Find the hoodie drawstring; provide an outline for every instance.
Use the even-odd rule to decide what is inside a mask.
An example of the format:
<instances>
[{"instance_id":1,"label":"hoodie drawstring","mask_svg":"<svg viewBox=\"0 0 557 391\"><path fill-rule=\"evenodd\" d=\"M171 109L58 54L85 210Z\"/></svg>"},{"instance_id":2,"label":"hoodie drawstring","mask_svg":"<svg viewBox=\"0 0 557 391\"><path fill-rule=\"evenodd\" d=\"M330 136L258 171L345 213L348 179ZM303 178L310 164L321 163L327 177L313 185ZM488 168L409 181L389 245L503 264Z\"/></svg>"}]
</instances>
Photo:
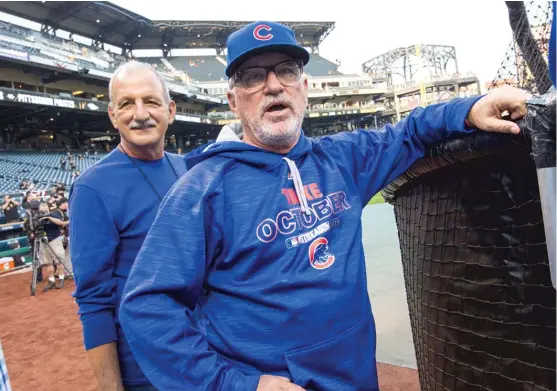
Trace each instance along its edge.
<instances>
[{"instance_id":1,"label":"hoodie drawstring","mask_svg":"<svg viewBox=\"0 0 557 391\"><path fill-rule=\"evenodd\" d=\"M289 167L297 196L300 202L301 207L301 211L307 215L311 214L307 199L305 195L303 183L298 169L294 161L286 157L283 157L283 160L285 160Z\"/></svg>"}]
</instances>

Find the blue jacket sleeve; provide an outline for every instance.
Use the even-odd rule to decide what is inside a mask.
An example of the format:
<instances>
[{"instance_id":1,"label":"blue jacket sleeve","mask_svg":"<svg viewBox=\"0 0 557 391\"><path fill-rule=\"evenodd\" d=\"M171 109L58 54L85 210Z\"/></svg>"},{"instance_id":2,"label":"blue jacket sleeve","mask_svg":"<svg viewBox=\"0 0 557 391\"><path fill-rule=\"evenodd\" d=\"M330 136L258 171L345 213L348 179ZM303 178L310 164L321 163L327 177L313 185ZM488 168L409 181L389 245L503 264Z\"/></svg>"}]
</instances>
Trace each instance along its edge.
<instances>
[{"instance_id":1,"label":"blue jacket sleeve","mask_svg":"<svg viewBox=\"0 0 557 391\"><path fill-rule=\"evenodd\" d=\"M157 389L166 390L210 391L224 390L231 391L256 391L259 376L248 376L233 368L219 357L196 326L193 313L201 293L207 268L219 247L222 236L220 227L210 223L215 209L213 200L219 192L207 184L210 173L201 177L188 172L173 187L164 198L154 222L134 263L125 287L119 314L119 319L135 358L144 373Z\"/></svg>"},{"instance_id":2,"label":"blue jacket sleeve","mask_svg":"<svg viewBox=\"0 0 557 391\"><path fill-rule=\"evenodd\" d=\"M115 266L114 259L115 250L119 242L119 235L111 213L104 202L95 191L84 185L74 185L71 189L69 201L70 226L70 251L76 288L73 294L79 307L79 313L83 328L84 346L88 350L117 340L117 334L114 320L116 307L116 285L113 275Z\"/></svg>"},{"instance_id":3,"label":"blue jacket sleeve","mask_svg":"<svg viewBox=\"0 0 557 391\"><path fill-rule=\"evenodd\" d=\"M371 197L410 167L415 161L424 156L427 147L446 139L473 132L465 127L465 120L472 106L482 96L471 98L458 98L446 104L434 104L424 108L420 107L415 109L405 118L395 125L389 124L378 130L360 130L323 137L320 142L338 163L340 168L346 172L349 177L353 178L359 190L363 206L367 205Z\"/></svg>"}]
</instances>

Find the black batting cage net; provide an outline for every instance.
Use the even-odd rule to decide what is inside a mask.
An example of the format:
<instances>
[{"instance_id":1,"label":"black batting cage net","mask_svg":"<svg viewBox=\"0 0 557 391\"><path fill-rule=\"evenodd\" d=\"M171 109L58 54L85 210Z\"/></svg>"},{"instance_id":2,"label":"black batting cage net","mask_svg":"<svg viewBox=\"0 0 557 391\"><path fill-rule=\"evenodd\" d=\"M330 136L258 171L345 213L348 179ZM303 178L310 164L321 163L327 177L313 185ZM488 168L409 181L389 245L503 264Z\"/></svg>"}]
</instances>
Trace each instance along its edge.
<instances>
[{"instance_id":1,"label":"black batting cage net","mask_svg":"<svg viewBox=\"0 0 557 391\"><path fill-rule=\"evenodd\" d=\"M497 74L491 84L490 88L495 88L501 85L512 85L534 93L544 94L552 85L548 74L548 54L552 16L552 1L531 1L527 2L517 1L506 1L509 23L513 34L513 38L506 52Z\"/></svg>"},{"instance_id":2,"label":"black batting cage net","mask_svg":"<svg viewBox=\"0 0 557 391\"><path fill-rule=\"evenodd\" d=\"M519 136L478 132L468 137L445 142L428 151L427 155L382 191L386 200L393 204L397 223L407 297L421 388L425 391L541 391L556 390L556 292L551 279L540 187L536 170L555 166L555 92L547 75L547 47L552 14L550 2L508 2L509 19L514 35L512 57L509 53L492 85L513 84L531 91L538 99L529 104L527 116L518 123L522 131ZM532 18L548 36L534 36Z\"/></svg>"}]
</instances>

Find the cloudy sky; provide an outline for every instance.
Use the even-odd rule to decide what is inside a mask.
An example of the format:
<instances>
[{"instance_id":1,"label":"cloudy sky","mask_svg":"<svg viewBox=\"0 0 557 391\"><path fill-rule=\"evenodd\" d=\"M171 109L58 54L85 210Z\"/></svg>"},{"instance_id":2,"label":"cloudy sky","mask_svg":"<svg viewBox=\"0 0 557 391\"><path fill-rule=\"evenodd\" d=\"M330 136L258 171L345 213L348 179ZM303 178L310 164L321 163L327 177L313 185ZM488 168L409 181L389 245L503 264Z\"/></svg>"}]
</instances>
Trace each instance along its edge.
<instances>
[{"instance_id":1,"label":"cloudy sky","mask_svg":"<svg viewBox=\"0 0 557 391\"><path fill-rule=\"evenodd\" d=\"M151 19L216 20L330 21L337 23L335 28L322 44L319 54L331 60L340 59L345 73L360 72L362 63L376 56L398 47L406 47L417 43L455 46L460 72L472 71L476 73L482 81L491 81L497 73L512 38L505 1L461 1L457 2L425 0L415 1L386 1L376 2L360 0L347 1L329 0L329 5L323 1L282 0L273 2L217 0L197 2L153 1L121 0L114 3ZM202 4L205 6L187 6L191 4Z\"/></svg>"}]
</instances>

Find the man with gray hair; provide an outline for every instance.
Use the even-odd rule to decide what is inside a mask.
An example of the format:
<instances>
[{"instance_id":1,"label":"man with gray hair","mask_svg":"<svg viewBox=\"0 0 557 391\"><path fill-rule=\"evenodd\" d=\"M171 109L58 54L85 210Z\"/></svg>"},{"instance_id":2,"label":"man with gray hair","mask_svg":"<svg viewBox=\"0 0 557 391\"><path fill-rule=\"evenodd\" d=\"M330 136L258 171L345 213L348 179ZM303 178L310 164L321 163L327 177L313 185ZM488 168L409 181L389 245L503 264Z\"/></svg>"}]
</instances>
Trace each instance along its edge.
<instances>
[{"instance_id":1,"label":"man with gray hair","mask_svg":"<svg viewBox=\"0 0 557 391\"><path fill-rule=\"evenodd\" d=\"M118 312L122 291L137 254L155 218L160 202L170 188L186 170L183 157L164 152L165 133L174 120L177 105L171 100L164 78L149 65L135 61L131 61L119 67L111 78L109 86L109 115L114 128L120 133L121 141L117 148L81 175L74 183L71 189L69 210L71 215L70 236L72 240L71 253L76 289L74 293L82 323L85 348L99 383L100 390L155 390L144 375L133 357L120 326Z\"/></svg>"},{"instance_id":2,"label":"man with gray hair","mask_svg":"<svg viewBox=\"0 0 557 391\"><path fill-rule=\"evenodd\" d=\"M230 108L240 120L243 131L242 141L229 129L224 129L215 143L187 161L188 172L169 191L131 271L123 295L120 318L128 342L141 368L159 390L218 391L378 391L375 323L367 287L367 274L362 239L362 211L374 194L403 173L432 146L444 140L477 131L520 132L516 123L500 119L505 110L515 120L525 115L526 92L515 89L499 89L490 94L417 108L396 125L387 125L376 131L359 130L318 138L306 137L302 128L309 87L302 70L310 58L309 52L298 44L294 30L273 21L259 21L244 26L227 38L227 77L234 81L227 95Z\"/></svg>"}]
</instances>

